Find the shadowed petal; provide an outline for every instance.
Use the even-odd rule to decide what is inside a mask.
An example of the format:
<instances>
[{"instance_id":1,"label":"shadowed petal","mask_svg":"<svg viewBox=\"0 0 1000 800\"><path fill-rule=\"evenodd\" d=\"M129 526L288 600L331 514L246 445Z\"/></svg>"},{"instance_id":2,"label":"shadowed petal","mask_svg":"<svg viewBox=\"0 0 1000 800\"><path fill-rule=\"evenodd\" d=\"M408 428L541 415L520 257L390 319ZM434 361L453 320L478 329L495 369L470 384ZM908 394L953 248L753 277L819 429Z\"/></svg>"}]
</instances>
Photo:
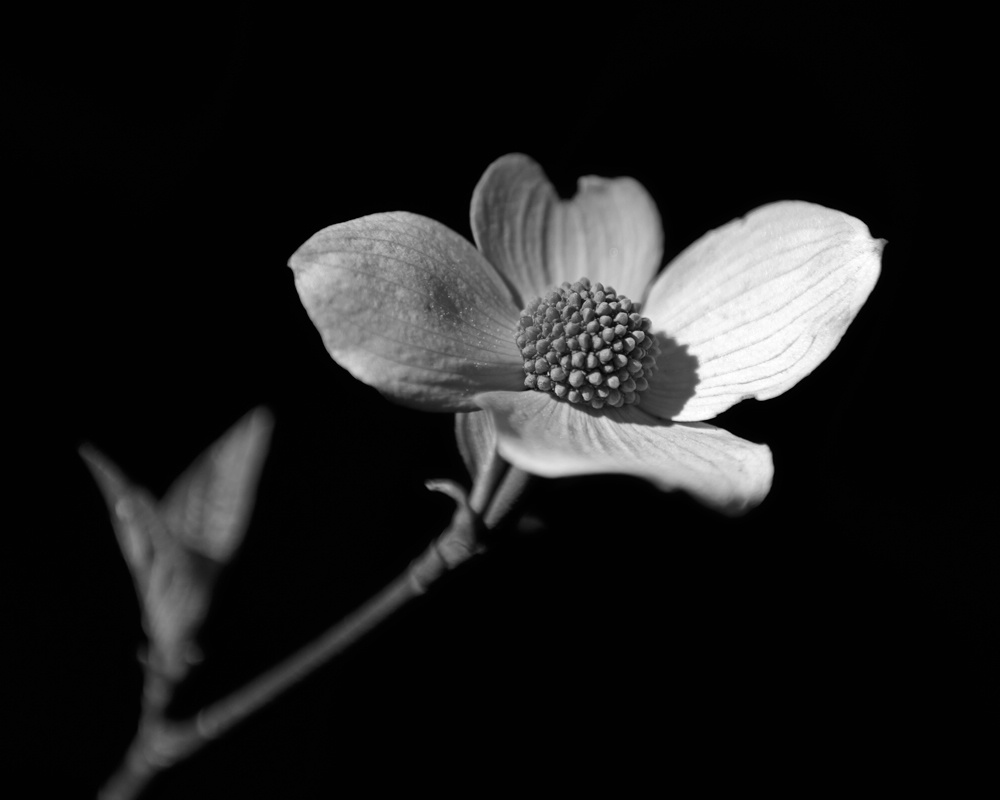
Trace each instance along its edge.
<instances>
[{"instance_id":1,"label":"shadowed petal","mask_svg":"<svg viewBox=\"0 0 1000 800\"><path fill-rule=\"evenodd\" d=\"M309 239L290 259L300 297L334 359L359 379L400 403L428 410L453 411L476 408L471 396L483 390L518 389L523 385L522 360L514 342L518 309L498 273L469 242L439 223L412 213L376 214L326 228Z\"/></svg>"},{"instance_id":2,"label":"shadowed petal","mask_svg":"<svg viewBox=\"0 0 1000 800\"><path fill-rule=\"evenodd\" d=\"M846 214L805 202L782 202L764 206L709 233L682 252L657 279L643 307L658 336L671 338L698 362L698 381L693 393L679 409L669 383L669 372L655 373L642 400L645 411L676 420L708 420L745 398L773 398L795 385L831 353L877 282L884 241L873 239L863 222Z\"/></svg>"},{"instance_id":3,"label":"shadowed petal","mask_svg":"<svg viewBox=\"0 0 1000 800\"><path fill-rule=\"evenodd\" d=\"M491 415L481 411L476 412L458 413L455 418L456 440L461 456L474 483L479 475L491 465L496 450L496 434Z\"/></svg>"},{"instance_id":4,"label":"shadowed petal","mask_svg":"<svg viewBox=\"0 0 1000 800\"><path fill-rule=\"evenodd\" d=\"M575 198L562 201L538 164L520 153L502 157L489 166L474 190L471 208L471 224L476 244L520 294L519 306L550 291L564 281L574 282L583 277L602 282L637 302L657 271L662 257L662 228L658 211L645 189L632 178L606 179L592 176L580 178Z\"/></svg>"},{"instance_id":5,"label":"shadowed petal","mask_svg":"<svg viewBox=\"0 0 1000 800\"><path fill-rule=\"evenodd\" d=\"M664 423L633 407L596 411L570 404L543 393L530 390L516 393L492 392L477 396L477 402L494 416L500 453L513 465L544 478L587 474L622 473L644 478L665 491L683 489L705 505L731 515L743 513L761 502L769 490L774 469L769 447L744 440L724 430L702 423Z\"/></svg>"}]
</instances>

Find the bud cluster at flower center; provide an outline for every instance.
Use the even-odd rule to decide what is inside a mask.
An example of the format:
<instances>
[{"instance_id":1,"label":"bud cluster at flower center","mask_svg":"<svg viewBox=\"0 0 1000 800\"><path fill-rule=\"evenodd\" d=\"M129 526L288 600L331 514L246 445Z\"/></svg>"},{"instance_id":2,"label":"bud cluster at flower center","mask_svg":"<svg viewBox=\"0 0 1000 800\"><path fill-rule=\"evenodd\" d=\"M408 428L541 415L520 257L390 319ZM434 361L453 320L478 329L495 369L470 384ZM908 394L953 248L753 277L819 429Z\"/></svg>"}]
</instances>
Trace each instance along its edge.
<instances>
[{"instance_id":1,"label":"bud cluster at flower center","mask_svg":"<svg viewBox=\"0 0 1000 800\"><path fill-rule=\"evenodd\" d=\"M525 387L551 393L562 399L599 409L605 406L617 407L638 402L640 393L648 387L646 378L655 368L655 356L660 352L655 337L649 333L652 322L638 313L638 305L609 287L584 278L572 284L565 282L556 290L529 303L520 313L516 343L524 359Z\"/></svg>"}]
</instances>

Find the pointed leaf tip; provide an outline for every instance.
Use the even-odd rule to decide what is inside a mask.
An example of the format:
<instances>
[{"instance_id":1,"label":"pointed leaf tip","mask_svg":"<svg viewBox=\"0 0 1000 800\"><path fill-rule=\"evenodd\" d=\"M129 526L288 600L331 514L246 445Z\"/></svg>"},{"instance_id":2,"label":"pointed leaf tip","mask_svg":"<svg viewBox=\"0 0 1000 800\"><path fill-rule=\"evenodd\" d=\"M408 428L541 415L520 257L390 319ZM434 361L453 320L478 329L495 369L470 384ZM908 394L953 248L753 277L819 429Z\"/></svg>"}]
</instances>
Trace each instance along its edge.
<instances>
[{"instance_id":1,"label":"pointed leaf tip","mask_svg":"<svg viewBox=\"0 0 1000 800\"><path fill-rule=\"evenodd\" d=\"M88 443L84 443L78 448L78 452L91 474L108 504L110 510L114 512L116 504L127 491L129 487L129 483L120 470L113 462L97 449Z\"/></svg>"},{"instance_id":2,"label":"pointed leaf tip","mask_svg":"<svg viewBox=\"0 0 1000 800\"><path fill-rule=\"evenodd\" d=\"M258 407L246 415L205 451L171 487L161 505L167 524L173 535L186 546L219 563L227 562L241 543L248 526L263 465L268 450L274 422L272 413L263 407Z\"/></svg>"},{"instance_id":3,"label":"pointed leaf tip","mask_svg":"<svg viewBox=\"0 0 1000 800\"><path fill-rule=\"evenodd\" d=\"M153 562L157 550L167 543L167 534L157 517L153 501L146 492L130 483L116 465L92 445L86 443L77 450L90 471L104 498L110 512L114 532L141 599L149 582Z\"/></svg>"}]
</instances>

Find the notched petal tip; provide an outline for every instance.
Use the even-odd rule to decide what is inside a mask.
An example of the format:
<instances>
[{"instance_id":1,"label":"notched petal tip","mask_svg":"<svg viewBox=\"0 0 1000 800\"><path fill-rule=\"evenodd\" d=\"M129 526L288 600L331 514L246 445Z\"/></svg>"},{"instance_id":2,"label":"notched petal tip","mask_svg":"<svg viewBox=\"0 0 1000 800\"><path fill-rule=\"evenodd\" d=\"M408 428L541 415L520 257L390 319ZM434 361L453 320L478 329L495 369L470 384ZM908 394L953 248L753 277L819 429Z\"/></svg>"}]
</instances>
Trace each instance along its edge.
<instances>
[{"instance_id":1,"label":"notched petal tip","mask_svg":"<svg viewBox=\"0 0 1000 800\"><path fill-rule=\"evenodd\" d=\"M723 435L739 442L739 446L732 449L734 453L738 450L740 454L737 459L741 476L737 488L716 508L723 514L733 517L742 516L755 508L765 500L772 488L774 472L773 453L768 445L744 440L720 428L702 423L677 423L690 427L705 425L706 431L720 431Z\"/></svg>"},{"instance_id":2,"label":"notched petal tip","mask_svg":"<svg viewBox=\"0 0 1000 800\"><path fill-rule=\"evenodd\" d=\"M631 178L608 178L589 176L580 177L576 196L562 200L538 163L521 153L500 157L487 168L473 193L470 220L476 244L488 259L500 270L523 304L546 293L565 282L587 277L614 286L618 291L637 301L658 269L662 255L662 225L654 202L639 182Z\"/></svg>"}]
</instances>

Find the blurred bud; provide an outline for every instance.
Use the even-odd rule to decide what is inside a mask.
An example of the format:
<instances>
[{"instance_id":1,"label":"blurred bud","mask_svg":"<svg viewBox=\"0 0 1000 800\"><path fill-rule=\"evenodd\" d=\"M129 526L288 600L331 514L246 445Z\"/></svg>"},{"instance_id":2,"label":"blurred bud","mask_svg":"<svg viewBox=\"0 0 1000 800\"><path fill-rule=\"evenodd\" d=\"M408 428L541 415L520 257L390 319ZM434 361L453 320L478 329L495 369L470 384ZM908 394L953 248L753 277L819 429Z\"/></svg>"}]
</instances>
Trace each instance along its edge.
<instances>
[{"instance_id":1,"label":"blurred bud","mask_svg":"<svg viewBox=\"0 0 1000 800\"><path fill-rule=\"evenodd\" d=\"M248 414L190 466L158 503L146 491L129 483L110 460L86 444L80 451L108 503L119 544L134 579L142 611L143 624L150 642L149 665L173 682L179 681L198 657L194 639L208 609L216 576L241 544L249 522L259 477L268 446L273 423L270 413L260 407Z\"/></svg>"}]
</instances>

